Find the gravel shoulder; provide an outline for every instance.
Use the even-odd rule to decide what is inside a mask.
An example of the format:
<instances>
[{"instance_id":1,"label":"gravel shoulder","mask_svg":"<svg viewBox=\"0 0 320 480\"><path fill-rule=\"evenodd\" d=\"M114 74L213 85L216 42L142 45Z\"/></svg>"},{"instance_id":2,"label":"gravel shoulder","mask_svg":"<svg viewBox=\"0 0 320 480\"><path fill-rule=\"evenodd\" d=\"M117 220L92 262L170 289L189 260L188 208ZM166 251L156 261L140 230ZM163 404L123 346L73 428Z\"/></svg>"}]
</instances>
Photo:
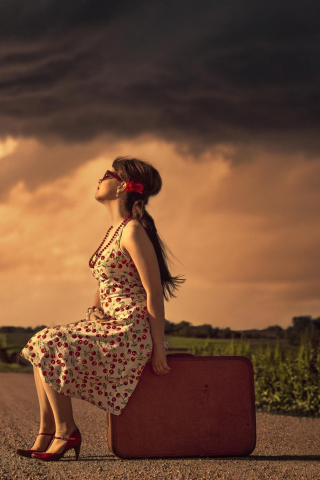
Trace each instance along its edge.
<instances>
[{"instance_id":1,"label":"gravel shoulder","mask_svg":"<svg viewBox=\"0 0 320 480\"><path fill-rule=\"evenodd\" d=\"M80 399L73 399L74 416L83 438L79 461L75 460L74 450L70 450L59 462L42 462L34 459L22 457L16 454L16 448L30 448L39 430L39 406L33 374L0 373L0 413L1 425L0 448L0 480L8 480L79 479L83 480L116 479L187 479L258 480L269 479L276 480L283 479L320 480L320 419L287 416L262 413L257 413L257 441L255 450L247 457L160 459L120 459L109 451L107 443L107 416L104 411Z\"/></svg>"}]
</instances>

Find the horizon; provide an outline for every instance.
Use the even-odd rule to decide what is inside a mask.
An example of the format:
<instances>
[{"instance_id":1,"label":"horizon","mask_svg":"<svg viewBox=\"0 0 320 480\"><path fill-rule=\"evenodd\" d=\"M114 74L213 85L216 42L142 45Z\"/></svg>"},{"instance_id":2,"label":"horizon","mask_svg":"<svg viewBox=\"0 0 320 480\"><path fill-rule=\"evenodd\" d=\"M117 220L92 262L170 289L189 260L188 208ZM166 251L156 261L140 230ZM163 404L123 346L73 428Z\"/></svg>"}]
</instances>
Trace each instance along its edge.
<instances>
[{"instance_id":1,"label":"horizon","mask_svg":"<svg viewBox=\"0 0 320 480\"><path fill-rule=\"evenodd\" d=\"M289 328L293 326L291 325L286 326L288 327L283 327L280 325L276 324L270 325L266 327L258 329L257 328L243 329L238 330L236 329L232 329L229 327L224 327L214 326L210 324L199 324L195 325L190 322L185 320L181 320L180 322L174 322L170 320L166 319L166 321L172 324L177 325L178 325L185 322L190 324L191 326L195 326L200 327L206 325L210 325L214 329L224 330L229 329L232 331L242 332L255 330L260 331L278 327L284 330L288 329ZM1 332L1 328L13 327L14 328L25 328L36 329L44 326L40 324L35 327L31 327L30 325L26 327L25 326L7 325L0 325L0 330ZM297 316L293 317L292 322L296 318L310 319L312 321L316 320L320 320L320 316L313 318L309 315L300 315L302 316Z\"/></svg>"}]
</instances>

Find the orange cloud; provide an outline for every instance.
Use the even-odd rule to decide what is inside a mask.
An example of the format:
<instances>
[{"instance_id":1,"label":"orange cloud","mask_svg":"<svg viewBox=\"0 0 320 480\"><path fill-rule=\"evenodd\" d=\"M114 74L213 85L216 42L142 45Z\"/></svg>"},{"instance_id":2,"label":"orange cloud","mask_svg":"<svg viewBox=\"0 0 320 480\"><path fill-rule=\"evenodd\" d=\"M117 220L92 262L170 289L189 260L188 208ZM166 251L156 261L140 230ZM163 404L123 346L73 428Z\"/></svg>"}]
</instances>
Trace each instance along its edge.
<instances>
[{"instance_id":1,"label":"orange cloud","mask_svg":"<svg viewBox=\"0 0 320 480\"><path fill-rule=\"evenodd\" d=\"M9 189L6 200L0 205L1 251L0 269L1 283L2 325L36 326L42 324L54 325L84 319L87 308L91 305L97 286L88 266L89 259L101 241L110 225L107 211L94 198L98 179L117 155L131 155L149 160L159 171L163 180L163 187L159 195L151 199L147 208L155 220L158 230L174 256L170 268L173 275L183 274L187 280L176 293L177 297L165 302L166 318L172 322L189 321L195 324L210 323L215 326L238 329L259 328L274 324L288 326L293 316L303 314L318 315L320 303L318 289L320 273L316 262L319 239L316 219L319 214L319 190L314 179L319 173L317 165L299 155L288 157L279 155L276 162L270 153L256 149L250 160L233 164L233 156L241 157L241 151L234 146L220 144L195 158L176 149L175 145L150 136L142 136L135 140L107 142L99 138L90 155L90 145L86 146L87 157L79 155L79 145L65 149L64 145L46 146L35 141L18 140L12 152L16 157L16 180ZM47 168L52 171L54 158L60 159L53 177L46 175L47 163L43 164L41 174L37 171L39 160L32 167L32 158L48 157L52 158ZM18 170L19 158L17 152L23 151L29 166L28 174L24 179ZM37 178L37 183L29 183L32 177Z\"/></svg>"}]
</instances>

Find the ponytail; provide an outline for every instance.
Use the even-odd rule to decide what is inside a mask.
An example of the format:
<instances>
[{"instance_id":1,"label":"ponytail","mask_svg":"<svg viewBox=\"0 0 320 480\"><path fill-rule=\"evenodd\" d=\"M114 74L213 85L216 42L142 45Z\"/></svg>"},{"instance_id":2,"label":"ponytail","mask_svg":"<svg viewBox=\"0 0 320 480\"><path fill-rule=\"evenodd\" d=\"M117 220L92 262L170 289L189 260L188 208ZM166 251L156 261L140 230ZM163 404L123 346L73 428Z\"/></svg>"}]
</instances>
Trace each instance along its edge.
<instances>
[{"instance_id":1,"label":"ponytail","mask_svg":"<svg viewBox=\"0 0 320 480\"><path fill-rule=\"evenodd\" d=\"M134 219L138 220L143 226L154 247L159 266L164 298L168 301L168 293L170 297L177 297L173 293L186 279L178 278L181 276L172 276L168 267L168 261L172 263L168 257L167 250L173 255L158 233L152 216L147 212L146 207L150 196L155 196L161 190L162 182L159 172L149 163L135 158L118 157L113 161L112 165L123 180L127 182L132 181L141 183L144 187L143 192L129 191L125 200L124 205L127 210L132 213Z\"/></svg>"}]
</instances>

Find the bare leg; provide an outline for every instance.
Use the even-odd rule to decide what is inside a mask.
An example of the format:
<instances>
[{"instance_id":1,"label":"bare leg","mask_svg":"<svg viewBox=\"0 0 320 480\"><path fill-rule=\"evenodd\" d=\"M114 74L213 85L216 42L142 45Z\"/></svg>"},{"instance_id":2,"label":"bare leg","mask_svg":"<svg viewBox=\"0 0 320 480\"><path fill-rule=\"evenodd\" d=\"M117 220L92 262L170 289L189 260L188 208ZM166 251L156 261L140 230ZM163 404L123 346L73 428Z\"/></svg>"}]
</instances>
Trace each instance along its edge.
<instances>
[{"instance_id":1,"label":"bare leg","mask_svg":"<svg viewBox=\"0 0 320 480\"><path fill-rule=\"evenodd\" d=\"M38 372L40 382L41 382L50 404L54 416L55 424L56 436L69 437L73 431L77 428L73 416L72 403L71 398L56 391L49 385L45 381L40 378L40 373ZM60 453L67 442L60 439L54 439L46 453ZM49 438L45 436L41 436L47 439Z\"/></svg>"},{"instance_id":2,"label":"bare leg","mask_svg":"<svg viewBox=\"0 0 320 480\"><path fill-rule=\"evenodd\" d=\"M55 433L55 421L53 411L44 388L42 380L40 378L38 369L33 366L35 382L38 396L40 408L40 422L39 433ZM35 444L30 448L40 451L44 451L48 443L50 437L46 435L39 435L36 439Z\"/></svg>"}]
</instances>

